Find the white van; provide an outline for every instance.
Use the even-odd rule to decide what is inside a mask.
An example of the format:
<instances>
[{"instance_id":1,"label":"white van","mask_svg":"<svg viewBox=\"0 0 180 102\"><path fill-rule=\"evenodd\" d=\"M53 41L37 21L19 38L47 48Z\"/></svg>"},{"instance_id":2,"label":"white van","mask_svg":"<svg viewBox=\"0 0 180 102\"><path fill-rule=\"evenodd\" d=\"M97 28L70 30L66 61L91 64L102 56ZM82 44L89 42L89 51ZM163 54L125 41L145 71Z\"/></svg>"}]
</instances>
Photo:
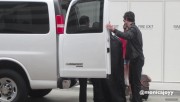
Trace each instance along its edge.
<instances>
[{"instance_id":1,"label":"white van","mask_svg":"<svg viewBox=\"0 0 180 102\"><path fill-rule=\"evenodd\" d=\"M108 32L105 26L108 21L107 14L108 6L106 0L75 0L71 1L68 11L65 10L67 9L66 3L70 0L0 0L0 102L24 102L27 98L28 94L30 96L41 97L47 94L54 88L59 88L58 84L60 77L81 78L105 78L111 73L110 66L110 41ZM84 15L89 16L90 23L89 27L90 28L81 33L80 29L79 18ZM65 16L66 12L67 12L66 18L64 21ZM65 9L62 9L64 5Z\"/></svg>"}]
</instances>

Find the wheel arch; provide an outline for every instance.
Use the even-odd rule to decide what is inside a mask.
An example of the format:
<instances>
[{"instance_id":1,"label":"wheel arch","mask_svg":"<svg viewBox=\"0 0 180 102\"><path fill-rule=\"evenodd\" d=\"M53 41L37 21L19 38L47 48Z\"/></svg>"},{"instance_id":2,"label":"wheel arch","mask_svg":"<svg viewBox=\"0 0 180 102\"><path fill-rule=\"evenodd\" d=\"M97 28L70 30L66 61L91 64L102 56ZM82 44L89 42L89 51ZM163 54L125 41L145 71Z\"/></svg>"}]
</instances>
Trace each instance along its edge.
<instances>
[{"instance_id":1,"label":"wheel arch","mask_svg":"<svg viewBox=\"0 0 180 102\"><path fill-rule=\"evenodd\" d=\"M16 60L11 58L0 58L0 70L3 69L8 69L13 70L19 73L23 78L24 79L28 86L28 88L31 88L30 83L30 77L28 72L23 64Z\"/></svg>"}]
</instances>

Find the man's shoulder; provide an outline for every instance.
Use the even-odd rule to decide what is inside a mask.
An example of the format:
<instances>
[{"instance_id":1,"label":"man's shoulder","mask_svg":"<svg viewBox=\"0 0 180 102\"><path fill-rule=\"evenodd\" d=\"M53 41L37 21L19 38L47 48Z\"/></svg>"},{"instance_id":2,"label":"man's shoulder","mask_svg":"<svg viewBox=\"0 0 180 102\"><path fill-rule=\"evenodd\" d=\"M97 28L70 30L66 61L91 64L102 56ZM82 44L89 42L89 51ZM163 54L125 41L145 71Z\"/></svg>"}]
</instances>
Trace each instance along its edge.
<instances>
[{"instance_id":1,"label":"man's shoulder","mask_svg":"<svg viewBox=\"0 0 180 102\"><path fill-rule=\"evenodd\" d=\"M134 31L133 32L140 34L141 34L141 32L139 28L134 24L133 24L130 29Z\"/></svg>"},{"instance_id":2,"label":"man's shoulder","mask_svg":"<svg viewBox=\"0 0 180 102\"><path fill-rule=\"evenodd\" d=\"M136 24L132 24L131 28L135 29L139 29L138 28Z\"/></svg>"},{"instance_id":3,"label":"man's shoulder","mask_svg":"<svg viewBox=\"0 0 180 102\"><path fill-rule=\"evenodd\" d=\"M137 27L134 23L133 26L132 24L129 30L133 31L131 32L136 32L138 28Z\"/></svg>"}]
</instances>

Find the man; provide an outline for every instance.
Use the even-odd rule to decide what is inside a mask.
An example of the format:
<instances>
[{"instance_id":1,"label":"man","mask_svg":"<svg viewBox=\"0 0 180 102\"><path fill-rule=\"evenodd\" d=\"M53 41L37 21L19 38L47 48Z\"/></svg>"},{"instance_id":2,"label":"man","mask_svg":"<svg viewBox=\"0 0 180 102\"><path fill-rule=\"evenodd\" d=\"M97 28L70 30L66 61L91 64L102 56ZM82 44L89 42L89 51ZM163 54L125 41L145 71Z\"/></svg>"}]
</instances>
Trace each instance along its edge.
<instances>
[{"instance_id":1,"label":"man","mask_svg":"<svg viewBox=\"0 0 180 102\"><path fill-rule=\"evenodd\" d=\"M132 102L142 102L142 99L139 92L140 92L141 88L141 81L140 83L141 78L142 68L144 64L143 44L142 36L141 32L135 24L135 16L133 12L129 11L124 14L124 24L128 26L128 28L129 28L127 32L123 32L119 31L112 26L111 24L107 24L107 29L108 29L116 34L118 37L123 38L127 40L127 47L126 58L130 60L130 69L129 75L132 93Z\"/></svg>"},{"instance_id":2,"label":"man","mask_svg":"<svg viewBox=\"0 0 180 102\"><path fill-rule=\"evenodd\" d=\"M80 26L79 31L82 33L86 33L89 29L89 24L90 26L89 22L90 23L89 17L84 15L80 17L79 22Z\"/></svg>"}]
</instances>

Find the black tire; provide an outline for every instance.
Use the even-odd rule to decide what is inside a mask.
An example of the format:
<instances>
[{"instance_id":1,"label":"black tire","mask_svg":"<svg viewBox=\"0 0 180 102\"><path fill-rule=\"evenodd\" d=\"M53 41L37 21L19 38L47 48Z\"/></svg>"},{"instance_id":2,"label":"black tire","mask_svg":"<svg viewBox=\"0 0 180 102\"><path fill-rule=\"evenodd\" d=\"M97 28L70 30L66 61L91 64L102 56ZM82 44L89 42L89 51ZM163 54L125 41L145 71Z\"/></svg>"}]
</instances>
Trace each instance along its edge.
<instances>
[{"instance_id":1,"label":"black tire","mask_svg":"<svg viewBox=\"0 0 180 102\"><path fill-rule=\"evenodd\" d=\"M5 95L4 94L4 93L8 94L7 93L5 90L2 94L2 91L0 97L0 102L8 101L9 102L26 102L27 100L28 94L27 85L25 81L21 75L15 71L10 69L1 69L0 72L0 82L1 86L0 88L3 89L3 88L5 89L7 88L2 86L4 85L4 86L8 85L5 83L8 83L9 87L10 85L12 89L7 89L10 91L12 91L13 89L13 91L10 96L7 97L6 95L5 97L7 98L1 97Z\"/></svg>"},{"instance_id":2,"label":"black tire","mask_svg":"<svg viewBox=\"0 0 180 102\"><path fill-rule=\"evenodd\" d=\"M37 98L40 98L45 96L50 93L52 89L40 89L38 90L30 90L29 92L29 96Z\"/></svg>"}]
</instances>

